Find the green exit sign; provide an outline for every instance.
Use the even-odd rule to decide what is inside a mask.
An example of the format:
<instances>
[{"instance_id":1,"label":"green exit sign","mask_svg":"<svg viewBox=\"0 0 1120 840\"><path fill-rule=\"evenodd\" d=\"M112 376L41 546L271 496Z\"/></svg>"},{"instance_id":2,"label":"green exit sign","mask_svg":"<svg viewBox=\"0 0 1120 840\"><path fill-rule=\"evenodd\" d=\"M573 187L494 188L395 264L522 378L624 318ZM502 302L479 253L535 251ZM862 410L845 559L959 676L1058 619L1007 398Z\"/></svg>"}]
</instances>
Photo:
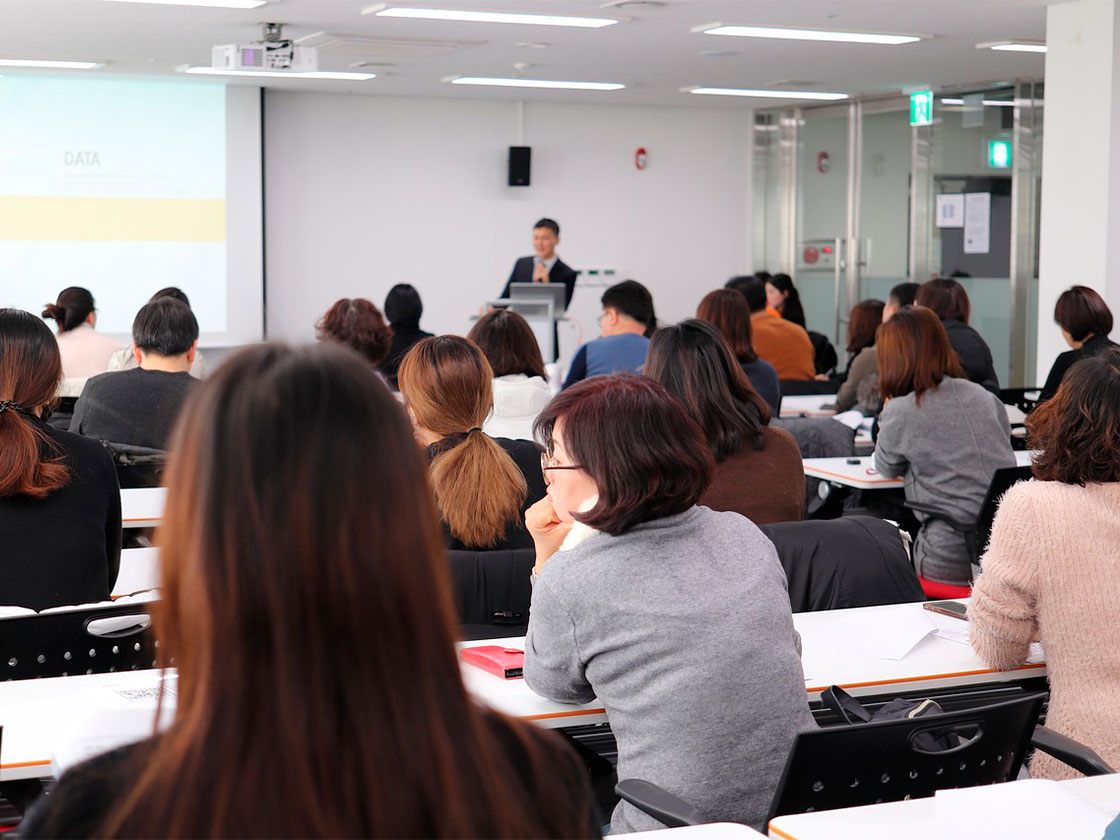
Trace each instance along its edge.
<instances>
[{"instance_id":1,"label":"green exit sign","mask_svg":"<svg viewBox=\"0 0 1120 840\"><path fill-rule=\"evenodd\" d=\"M910 126L924 126L933 124L933 95L932 91L917 92L910 95Z\"/></svg>"},{"instance_id":2,"label":"green exit sign","mask_svg":"<svg viewBox=\"0 0 1120 840\"><path fill-rule=\"evenodd\" d=\"M988 141L988 148L987 163L989 168L1002 169L1010 168L1012 161L1012 148L1011 141L1006 139L996 139Z\"/></svg>"}]
</instances>

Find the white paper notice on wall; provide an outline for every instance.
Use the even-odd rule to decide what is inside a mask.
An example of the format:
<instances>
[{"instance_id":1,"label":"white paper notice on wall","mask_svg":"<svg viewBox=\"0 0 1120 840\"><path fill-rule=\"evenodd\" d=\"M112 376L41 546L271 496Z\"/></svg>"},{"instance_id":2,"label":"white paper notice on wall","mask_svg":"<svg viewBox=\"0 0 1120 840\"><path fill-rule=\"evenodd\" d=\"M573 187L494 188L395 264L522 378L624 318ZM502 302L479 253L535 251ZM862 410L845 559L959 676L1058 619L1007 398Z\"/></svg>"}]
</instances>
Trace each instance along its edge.
<instances>
[{"instance_id":1,"label":"white paper notice on wall","mask_svg":"<svg viewBox=\"0 0 1120 840\"><path fill-rule=\"evenodd\" d=\"M965 195L961 194L939 194L936 198L936 227L941 228L964 228Z\"/></svg>"},{"instance_id":2,"label":"white paper notice on wall","mask_svg":"<svg viewBox=\"0 0 1120 840\"><path fill-rule=\"evenodd\" d=\"M991 199L990 193L966 193L965 197L963 254L987 254L990 250L990 221Z\"/></svg>"}]
</instances>

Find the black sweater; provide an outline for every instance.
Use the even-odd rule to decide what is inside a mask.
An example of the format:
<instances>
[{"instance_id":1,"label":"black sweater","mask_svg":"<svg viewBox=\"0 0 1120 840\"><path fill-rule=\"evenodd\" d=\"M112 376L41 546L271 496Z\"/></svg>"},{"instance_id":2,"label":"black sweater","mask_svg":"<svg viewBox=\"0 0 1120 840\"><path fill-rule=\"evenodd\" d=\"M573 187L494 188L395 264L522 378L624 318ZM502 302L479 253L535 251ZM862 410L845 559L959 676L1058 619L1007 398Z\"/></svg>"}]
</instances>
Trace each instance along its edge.
<instances>
[{"instance_id":1,"label":"black sweater","mask_svg":"<svg viewBox=\"0 0 1120 840\"><path fill-rule=\"evenodd\" d=\"M1115 348L1120 347L1105 336L1094 336L1086 341L1081 348L1068 351L1059 355L1053 365L1039 396L1039 403L1044 402L1054 396L1070 367L1077 362Z\"/></svg>"},{"instance_id":2,"label":"black sweater","mask_svg":"<svg viewBox=\"0 0 1120 840\"><path fill-rule=\"evenodd\" d=\"M980 385L998 397L1000 393L1000 385L994 367L992 355L989 347L976 330L964 323L953 319L946 319L942 322L946 330L950 343L959 357L966 378Z\"/></svg>"},{"instance_id":3,"label":"black sweater","mask_svg":"<svg viewBox=\"0 0 1120 840\"><path fill-rule=\"evenodd\" d=\"M593 798L586 770L574 751L557 735L527 723L484 712L485 721L500 750L509 760L523 791L510 791L511 800L548 801L561 806L558 812L567 824L549 826L551 836L601 837L599 813ZM49 795L40 798L30 810L20 827L20 836L27 838L88 838L100 836L99 829L110 812L127 795L151 750L159 747L158 737L98 756L67 771ZM434 829L424 813L416 813L413 837L433 836ZM525 748L526 742L533 742L535 760ZM206 802L199 802L196 807L207 808ZM242 803L244 807L252 808L253 803ZM323 721L324 726L332 725L332 721Z\"/></svg>"},{"instance_id":4,"label":"black sweater","mask_svg":"<svg viewBox=\"0 0 1120 840\"><path fill-rule=\"evenodd\" d=\"M100 443L52 427L36 419L31 420L56 444L71 472L71 482L42 500L21 495L0 499L0 603L40 610L50 607L107 600L118 575L121 545L121 501L113 460Z\"/></svg>"}]
</instances>

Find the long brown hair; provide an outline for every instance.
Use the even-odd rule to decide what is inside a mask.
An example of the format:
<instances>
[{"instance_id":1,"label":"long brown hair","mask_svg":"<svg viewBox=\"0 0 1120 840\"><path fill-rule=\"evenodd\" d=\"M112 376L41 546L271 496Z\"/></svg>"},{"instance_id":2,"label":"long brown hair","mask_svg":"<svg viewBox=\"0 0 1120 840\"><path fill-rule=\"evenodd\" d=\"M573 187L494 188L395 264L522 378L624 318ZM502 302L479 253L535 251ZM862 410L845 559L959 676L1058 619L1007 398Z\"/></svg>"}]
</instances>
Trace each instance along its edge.
<instances>
[{"instance_id":1,"label":"long brown hair","mask_svg":"<svg viewBox=\"0 0 1120 840\"><path fill-rule=\"evenodd\" d=\"M702 300L697 311L697 318L712 324L722 333L739 363L748 363L756 361L758 357L753 347L752 335L751 310L743 294L731 288L725 288L709 292Z\"/></svg>"},{"instance_id":2,"label":"long brown hair","mask_svg":"<svg viewBox=\"0 0 1120 840\"><path fill-rule=\"evenodd\" d=\"M918 405L924 392L937 388L945 377L962 377L963 373L959 360L949 341L945 328L936 314L924 306L912 305L900 309L893 317L878 328L876 342L881 392L884 398L892 398L913 392Z\"/></svg>"},{"instance_id":3,"label":"long brown hair","mask_svg":"<svg viewBox=\"0 0 1120 840\"><path fill-rule=\"evenodd\" d=\"M548 379L538 341L527 321L518 313L508 309L496 309L479 318L466 337L480 348L491 366L495 377L517 374Z\"/></svg>"},{"instance_id":4,"label":"long brown hair","mask_svg":"<svg viewBox=\"0 0 1120 840\"><path fill-rule=\"evenodd\" d=\"M34 409L52 404L62 376L61 360L56 340L42 320L25 311L5 308L0 310L0 499L18 495L42 498L67 485L71 479L70 472L48 437L31 417Z\"/></svg>"},{"instance_id":5,"label":"long brown hair","mask_svg":"<svg viewBox=\"0 0 1120 840\"><path fill-rule=\"evenodd\" d=\"M165 517L159 533L164 594L155 614L161 654L179 668L178 701L172 726L136 754L128 792L97 836L222 837L483 836L574 835L586 821L565 803L535 800L491 730L493 722L522 748L535 775L558 757L520 722L485 715L468 699L454 653L453 610L439 530L420 456L403 413L369 365L349 349L329 344L299 349L264 344L238 353L192 394L174 434Z\"/></svg>"},{"instance_id":6,"label":"long brown hair","mask_svg":"<svg viewBox=\"0 0 1120 840\"><path fill-rule=\"evenodd\" d=\"M483 549L495 546L518 520L527 490L526 479L512 459L494 440L480 431L493 406L492 369L480 349L473 342L458 336L430 337L414 345L401 364L398 380L403 399L419 424L442 437L431 463L431 479L437 506L453 537L469 547Z\"/></svg>"},{"instance_id":7,"label":"long brown hair","mask_svg":"<svg viewBox=\"0 0 1120 840\"><path fill-rule=\"evenodd\" d=\"M850 310L848 328L848 335L847 352L854 355L867 347L875 345L877 330L882 321L882 314L886 304L882 301L877 299L868 299L858 303Z\"/></svg>"}]
</instances>

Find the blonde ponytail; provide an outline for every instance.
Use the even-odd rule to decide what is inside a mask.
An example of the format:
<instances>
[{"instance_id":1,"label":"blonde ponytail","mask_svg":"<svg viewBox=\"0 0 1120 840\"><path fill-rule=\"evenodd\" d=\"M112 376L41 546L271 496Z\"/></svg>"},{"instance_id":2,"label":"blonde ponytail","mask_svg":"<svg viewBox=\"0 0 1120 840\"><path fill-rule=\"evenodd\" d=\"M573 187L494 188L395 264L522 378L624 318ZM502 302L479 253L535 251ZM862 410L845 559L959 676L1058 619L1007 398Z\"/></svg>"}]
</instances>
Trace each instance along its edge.
<instances>
[{"instance_id":1,"label":"blonde ponytail","mask_svg":"<svg viewBox=\"0 0 1120 840\"><path fill-rule=\"evenodd\" d=\"M437 506L453 537L471 548L487 549L499 543L513 525L519 524L521 507L527 491L525 477L510 456L491 438L480 431L468 433L465 441L436 457L431 464L431 478Z\"/></svg>"}]
</instances>

